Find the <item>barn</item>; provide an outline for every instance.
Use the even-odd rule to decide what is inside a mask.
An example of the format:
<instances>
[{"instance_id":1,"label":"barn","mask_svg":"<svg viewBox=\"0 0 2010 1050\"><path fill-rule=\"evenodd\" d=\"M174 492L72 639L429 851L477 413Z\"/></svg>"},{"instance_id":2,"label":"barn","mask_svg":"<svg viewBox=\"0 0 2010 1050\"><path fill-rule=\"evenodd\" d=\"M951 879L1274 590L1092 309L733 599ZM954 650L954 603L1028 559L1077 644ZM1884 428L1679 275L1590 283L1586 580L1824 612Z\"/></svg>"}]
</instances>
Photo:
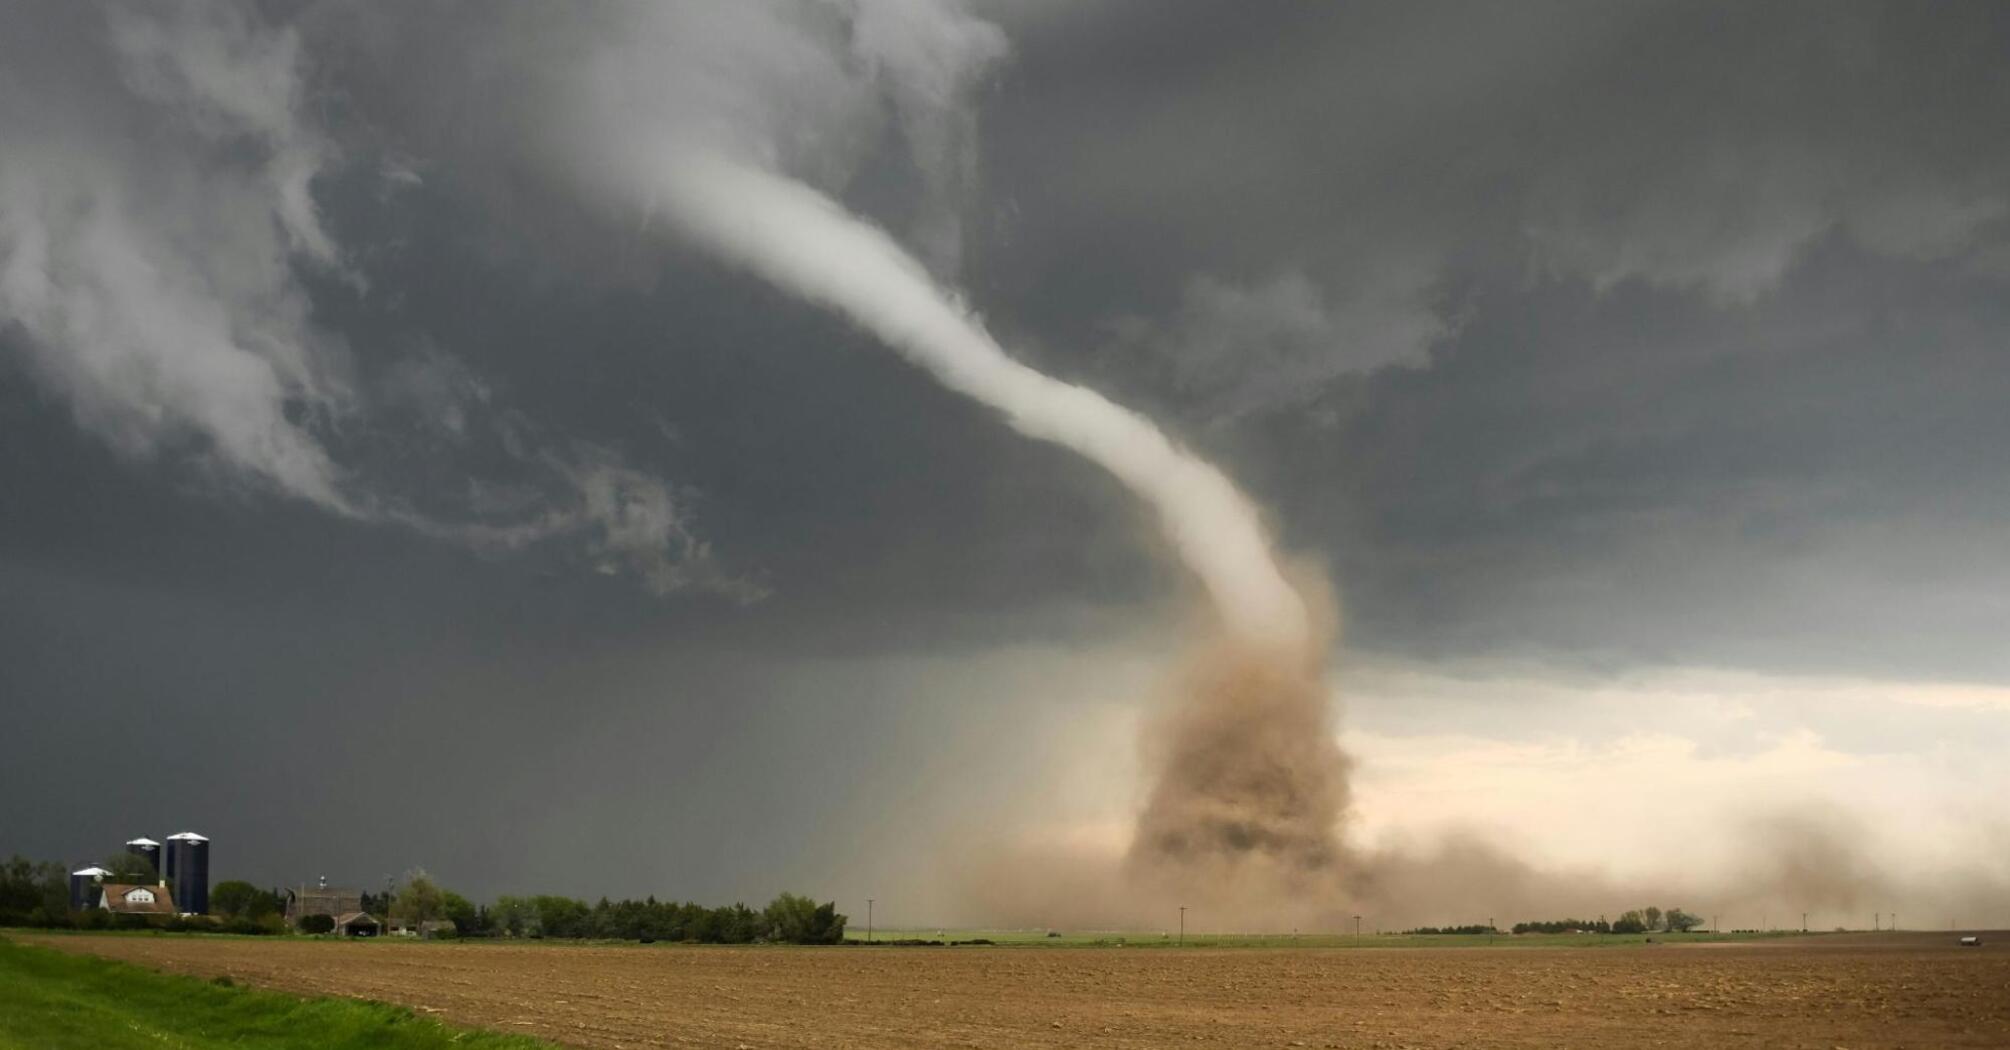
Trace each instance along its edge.
<instances>
[{"instance_id":1,"label":"barn","mask_svg":"<svg viewBox=\"0 0 2010 1050\"><path fill-rule=\"evenodd\" d=\"M338 921L363 912L361 890L331 887L324 876L313 886L302 884L287 891L285 912L286 922L297 929L302 919L314 915L326 915Z\"/></svg>"}]
</instances>

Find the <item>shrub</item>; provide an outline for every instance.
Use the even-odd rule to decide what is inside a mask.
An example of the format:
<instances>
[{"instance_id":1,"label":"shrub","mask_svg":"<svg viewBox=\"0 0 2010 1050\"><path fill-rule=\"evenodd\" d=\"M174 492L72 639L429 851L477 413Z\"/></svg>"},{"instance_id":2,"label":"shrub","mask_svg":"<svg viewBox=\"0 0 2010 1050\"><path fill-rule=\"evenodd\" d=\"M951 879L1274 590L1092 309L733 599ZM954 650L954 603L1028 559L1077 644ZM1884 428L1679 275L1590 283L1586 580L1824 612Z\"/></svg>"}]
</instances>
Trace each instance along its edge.
<instances>
[{"instance_id":1,"label":"shrub","mask_svg":"<svg viewBox=\"0 0 2010 1050\"><path fill-rule=\"evenodd\" d=\"M842 941L847 917L835 912L834 902L818 905L808 898L784 892L768 905L763 914L769 937L775 940L799 944L834 944Z\"/></svg>"},{"instance_id":2,"label":"shrub","mask_svg":"<svg viewBox=\"0 0 2010 1050\"><path fill-rule=\"evenodd\" d=\"M333 931L335 923L334 917L327 915L309 915L303 917L298 925L301 932L311 934L326 934Z\"/></svg>"}]
</instances>

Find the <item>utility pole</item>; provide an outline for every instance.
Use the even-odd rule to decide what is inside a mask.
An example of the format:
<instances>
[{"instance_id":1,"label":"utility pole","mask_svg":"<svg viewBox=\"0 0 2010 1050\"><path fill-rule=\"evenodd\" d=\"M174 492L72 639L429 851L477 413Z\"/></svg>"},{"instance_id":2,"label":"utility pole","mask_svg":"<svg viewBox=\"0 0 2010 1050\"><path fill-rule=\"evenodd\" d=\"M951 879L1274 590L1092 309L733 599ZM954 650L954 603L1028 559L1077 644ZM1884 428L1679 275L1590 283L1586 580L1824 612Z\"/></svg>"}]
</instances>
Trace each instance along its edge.
<instances>
[{"instance_id":1,"label":"utility pole","mask_svg":"<svg viewBox=\"0 0 2010 1050\"><path fill-rule=\"evenodd\" d=\"M868 942L873 942L873 911L875 900L872 898L868 898Z\"/></svg>"},{"instance_id":2,"label":"utility pole","mask_svg":"<svg viewBox=\"0 0 2010 1050\"><path fill-rule=\"evenodd\" d=\"M1802 919L1801 932L1805 933L1808 932L1807 913L1803 912L1801 915Z\"/></svg>"},{"instance_id":3,"label":"utility pole","mask_svg":"<svg viewBox=\"0 0 2010 1050\"><path fill-rule=\"evenodd\" d=\"M1360 937L1361 920L1361 916L1356 915L1353 917L1355 929L1354 931L1356 938Z\"/></svg>"},{"instance_id":4,"label":"utility pole","mask_svg":"<svg viewBox=\"0 0 2010 1050\"><path fill-rule=\"evenodd\" d=\"M1881 913L1874 913L1874 932L1881 931Z\"/></svg>"},{"instance_id":5,"label":"utility pole","mask_svg":"<svg viewBox=\"0 0 2010 1050\"><path fill-rule=\"evenodd\" d=\"M1187 906L1179 906L1179 937L1178 944L1183 947L1184 935L1184 917L1187 910Z\"/></svg>"}]
</instances>

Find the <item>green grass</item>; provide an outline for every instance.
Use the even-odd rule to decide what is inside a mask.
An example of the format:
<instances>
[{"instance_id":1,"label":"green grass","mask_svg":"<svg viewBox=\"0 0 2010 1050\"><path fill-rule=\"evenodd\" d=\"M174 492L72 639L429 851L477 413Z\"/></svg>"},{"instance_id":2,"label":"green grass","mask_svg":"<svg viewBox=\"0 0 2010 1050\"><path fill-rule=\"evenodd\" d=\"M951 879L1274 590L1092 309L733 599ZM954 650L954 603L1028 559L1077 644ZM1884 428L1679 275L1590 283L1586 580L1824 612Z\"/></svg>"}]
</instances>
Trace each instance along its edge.
<instances>
[{"instance_id":1,"label":"green grass","mask_svg":"<svg viewBox=\"0 0 2010 1050\"><path fill-rule=\"evenodd\" d=\"M392 1005L344 999L309 999L162 973L126 964L0 940L0 1050L119 1050L128 1046L185 1050L248 1046L281 1050L320 1048L368 1048L372 1050L424 1050L452 1047L464 1050L549 1050L551 1044L524 1037L453 1028Z\"/></svg>"},{"instance_id":2,"label":"green grass","mask_svg":"<svg viewBox=\"0 0 2010 1050\"><path fill-rule=\"evenodd\" d=\"M1308 948L1601 947L1642 946L1651 938L1655 944L1742 941L1802 935L1797 932L1782 931L1774 933L1711 933L1622 935L1614 934L1434 935L1380 934L1204 934L1189 932L1183 940L1187 948ZM1060 931L1061 936L1051 937L1043 930L1001 930L959 929L879 930L875 932L875 940L916 939L958 941L988 939L1000 946L1074 948L1114 947L1161 948L1178 946L1178 935L1165 936L1159 931ZM847 941L864 942L864 930L847 929Z\"/></svg>"}]
</instances>

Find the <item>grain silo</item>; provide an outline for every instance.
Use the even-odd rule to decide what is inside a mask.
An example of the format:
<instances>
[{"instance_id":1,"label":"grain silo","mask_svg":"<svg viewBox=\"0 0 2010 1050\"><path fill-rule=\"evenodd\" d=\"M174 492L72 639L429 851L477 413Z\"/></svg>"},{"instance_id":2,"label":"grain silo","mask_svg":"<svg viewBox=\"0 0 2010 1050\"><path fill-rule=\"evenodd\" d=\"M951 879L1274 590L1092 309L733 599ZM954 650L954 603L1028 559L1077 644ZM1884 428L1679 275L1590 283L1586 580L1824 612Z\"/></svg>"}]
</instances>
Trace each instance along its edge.
<instances>
[{"instance_id":1,"label":"grain silo","mask_svg":"<svg viewBox=\"0 0 2010 1050\"><path fill-rule=\"evenodd\" d=\"M102 893L103 880L113 873L101 867L91 866L71 872L69 878L69 906L71 911L81 911L97 907Z\"/></svg>"},{"instance_id":2,"label":"grain silo","mask_svg":"<svg viewBox=\"0 0 2010 1050\"><path fill-rule=\"evenodd\" d=\"M207 914L209 886L209 839L194 832L182 832L168 837L165 849L165 867L162 872L171 885L174 899L182 914Z\"/></svg>"},{"instance_id":3,"label":"grain silo","mask_svg":"<svg viewBox=\"0 0 2010 1050\"><path fill-rule=\"evenodd\" d=\"M128 853L145 858L152 866L157 877L162 873L161 844L149 838L141 837L126 842L125 848Z\"/></svg>"}]
</instances>

